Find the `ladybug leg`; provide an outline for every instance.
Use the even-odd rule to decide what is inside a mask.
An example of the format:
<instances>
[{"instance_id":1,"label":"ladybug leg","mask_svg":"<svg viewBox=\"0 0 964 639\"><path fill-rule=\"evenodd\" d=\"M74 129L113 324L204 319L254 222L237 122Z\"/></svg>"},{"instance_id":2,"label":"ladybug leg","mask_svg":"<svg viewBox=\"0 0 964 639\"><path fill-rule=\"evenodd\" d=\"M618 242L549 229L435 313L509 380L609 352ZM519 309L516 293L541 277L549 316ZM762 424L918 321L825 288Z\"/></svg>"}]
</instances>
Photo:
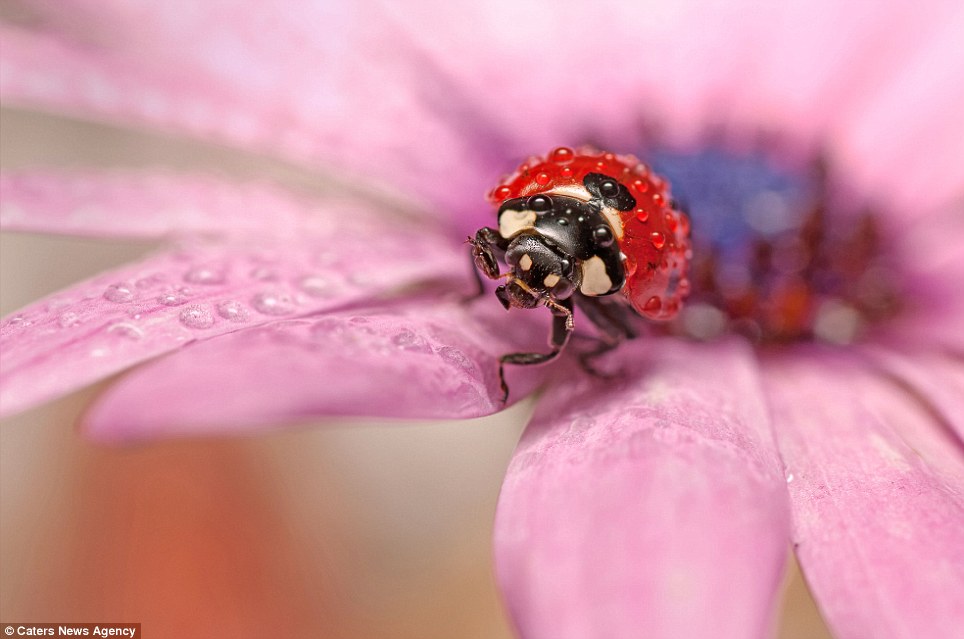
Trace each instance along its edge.
<instances>
[{"instance_id":1,"label":"ladybug leg","mask_svg":"<svg viewBox=\"0 0 964 639\"><path fill-rule=\"evenodd\" d=\"M505 373L504 369L506 364L521 365L534 365L546 363L558 357L568 342L573 329L573 316L571 299L550 302L548 305L553 314L553 322L549 340L549 344L552 350L547 353L514 353L503 355L499 361L499 376L503 404L508 400L509 389L505 379Z\"/></svg>"},{"instance_id":2,"label":"ladybug leg","mask_svg":"<svg viewBox=\"0 0 964 639\"><path fill-rule=\"evenodd\" d=\"M637 337L638 333L632 323L633 315L629 309L620 299L604 297L592 297L577 295L577 303L580 309L596 326L601 331L596 347L579 355L580 365L591 375L604 378L613 377L598 370L591 362L619 346L622 342Z\"/></svg>"},{"instance_id":3,"label":"ladybug leg","mask_svg":"<svg viewBox=\"0 0 964 639\"><path fill-rule=\"evenodd\" d=\"M471 295L467 296L467 301L480 297L484 294L484 287L482 275L489 279L501 279L498 256L504 254L508 242L495 229L484 227L477 231L475 238L469 237L465 242L472 245L471 254L473 266L472 272L476 283L476 289Z\"/></svg>"}]
</instances>

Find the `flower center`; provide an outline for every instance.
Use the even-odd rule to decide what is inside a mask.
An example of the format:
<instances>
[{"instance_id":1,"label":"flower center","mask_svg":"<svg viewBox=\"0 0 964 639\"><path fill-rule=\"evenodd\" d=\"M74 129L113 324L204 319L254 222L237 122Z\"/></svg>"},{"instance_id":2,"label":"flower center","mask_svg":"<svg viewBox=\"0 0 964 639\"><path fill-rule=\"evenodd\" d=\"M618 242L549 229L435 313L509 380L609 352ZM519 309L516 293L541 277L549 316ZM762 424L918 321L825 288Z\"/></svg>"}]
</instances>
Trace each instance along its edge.
<instances>
[{"instance_id":1,"label":"flower center","mask_svg":"<svg viewBox=\"0 0 964 639\"><path fill-rule=\"evenodd\" d=\"M896 314L901 293L876 214L839 184L827 165L819 161L778 161L762 150L735 151L714 144L691 152L661 148L645 152L655 170L670 179L675 198L692 219L694 256L691 273L692 291L680 317L669 326L670 333L708 340L727 333L740 333L760 343L772 344L806 340L848 343L860 338L871 326Z\"/></svg>"}]
</instances>

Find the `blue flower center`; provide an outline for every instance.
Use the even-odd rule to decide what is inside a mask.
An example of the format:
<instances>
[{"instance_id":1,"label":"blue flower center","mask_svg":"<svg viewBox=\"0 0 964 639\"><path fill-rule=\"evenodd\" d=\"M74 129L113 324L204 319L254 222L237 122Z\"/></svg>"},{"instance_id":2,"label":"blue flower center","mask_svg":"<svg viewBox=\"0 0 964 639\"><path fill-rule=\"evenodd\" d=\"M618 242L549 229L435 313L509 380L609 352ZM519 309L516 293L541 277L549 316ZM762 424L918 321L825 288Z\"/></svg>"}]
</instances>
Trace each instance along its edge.
<instances>
[{"instance_id":1,"label":"blue flower center","mask_svg":"<svg viewBox=\"0 0 964 639\"><path fill-rule=\"evenodd\" d=\"M655 170L670 180L674 197L692 219L694 257L691 272L692 292L679 319L668 328L673 333L704 340L735 331L762 343L781 343L813 339L847 344L861 337L872 325L896 313L899 292L875 215L837 184L829 167L820 161L793 162L770 156L765 149L733 151L722 145L710 145L694 150L655 148L642 153Z\"/></svg>"}]
</instances>

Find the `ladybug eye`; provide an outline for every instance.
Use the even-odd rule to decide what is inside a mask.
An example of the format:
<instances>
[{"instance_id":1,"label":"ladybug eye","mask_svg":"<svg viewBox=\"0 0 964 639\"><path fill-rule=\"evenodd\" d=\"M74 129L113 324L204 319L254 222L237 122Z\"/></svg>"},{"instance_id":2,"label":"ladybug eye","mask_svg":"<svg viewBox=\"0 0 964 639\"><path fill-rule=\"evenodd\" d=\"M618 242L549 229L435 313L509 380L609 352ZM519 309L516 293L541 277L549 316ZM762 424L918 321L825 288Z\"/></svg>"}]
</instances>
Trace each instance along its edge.
<instances>
[{"instance_id":1,"label":"ladybug eye","mask_svg":"<svg viewBox=\"0 0 964 639\"><path fill-rule=\"evenodd\" d=\"M536 212L544 212L550 210L552 207L552 202L551 198L543 194L530 196L527 201L527 208Z\"/></svg>"},{"instance_id":2,"label":"ladybug eye","mask_svg":"<svg viewBox=\"0 0 964 639\"><path fill-rule=\"evenodd\" d=\"M609 198L616 197L619 193L619 186L614 179L606 179L601 181L599 185L600 194L604 197Z\"/></svg>"}]
</instances>

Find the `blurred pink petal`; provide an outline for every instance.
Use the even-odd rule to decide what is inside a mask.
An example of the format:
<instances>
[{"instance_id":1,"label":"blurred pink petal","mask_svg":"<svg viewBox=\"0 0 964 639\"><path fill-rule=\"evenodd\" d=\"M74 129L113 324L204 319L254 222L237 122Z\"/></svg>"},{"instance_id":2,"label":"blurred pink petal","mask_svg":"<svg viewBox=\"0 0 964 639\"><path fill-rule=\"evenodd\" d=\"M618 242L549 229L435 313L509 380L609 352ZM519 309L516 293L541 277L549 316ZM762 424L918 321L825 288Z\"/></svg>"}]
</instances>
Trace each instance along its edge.
<instances>
[{"instance_id":1,"label":"blurred pink petal","mask_svg":"<svg viewBox=\"0 0 964 639\"><path fill-rule=\"evenodd\" d=\"M470 418L489 414L503 408L496 372L498 355L522 348L544 350L545 330L532 316L520 318L512 335L501 329L505 310L488 304L442 304L435 300L416 300L399 307L367 308L277 322L196 344L132 372L110 387L84 418L85 430L99 440L123 440L239 431L333 415L383 416L405 418ZM542 367L511 371L512 399L524 397L551 368Z\"/></svg>"},{"instance_id":2,"label":"blurred pink petal","mask_svg":"<svg viewBox=\"0 0 964 639\"><path fill-rule=\"evenodd\" d=\"M772 441L752 351L739 342L712 346L666 341L629 345L608 362L624 367L620 381L577 383L555 387L547 396L514 455L500 498L495 535L497 571L512 616L524 638L653 637L767 637L785 559L789 519L782 469Z\"/></svg>"},{"instance_id":3,"label":"blurred pink petal","mask_svg":"<svg viewBox=\"0 0 964 639\"><path fill-rule=\"evenodd\" d=\"M326 210L328 225L292 238L240 237L226 243L211 244L196 240L129 266L96 277L32 305L5 319L0 329L2 412L7 415L87 385L139 362L198 340L286 317L303 315L398 292L421 281L458 282L445 290L463 290L468 284L468 260L460 249L426 229L349 215L358 208Z\"/></svg>"},{"instance_id":4,"label":"blurred pink petal","mask_svg":"<svg viewBox=\"0 0 964 639\"><path fill-rule=\"evenodd\" d=\"M316 165L373 190L388 187L415 201L421 196L461 211L474 209L497 168L484 160L501 137L472 114L454 109L458 96L413 59L406 36L362 4L325 7L313 2L287 6L285 12L261 3L180 3L176 11L170 3L117 6L79 2L80 12L65 12L61 2L42 7L39 32L3 27L4 53L0 92L5 104L45 110L70 116L163 130ZM475 171L452 171L453 165L486 165L485 176Z\"/></svg>"},{"instance_id":5,"label":"blurred pink petal","mask_svg":"<svg viewBox=\"0 0 964 639\"><path fill-rule=\"evenodd\" d=\"M783 131L792 134L794 144L819 146L867 193L877 192L900 213L916 216L946 202L963 188L961 161L964 119L956 116L964 87L964 61L957 42L964 10L955 0L923 3L855 4L828 0L773 3L633 2L610 1L587 4L542 1L471 4L424 0L416 7L385 2L385 11L406 28L443 72L459 79L457 89L483 112L499 113L498 125L533 148L587 138L621 148L639 146L645 119L656 125L657 134L684 143L696 142L710 127L722 125L732 131ZM880 106L873 120L856 127L870 103Z\"/></svg>"},{"instance_id":6,"label":"blurred pink petal","mask_svg":"<svg viewBox=\"0 0 964 639\"><path fill-rule=\"evenodd\" d=\"M964 443L964 369L960 357L941 352L901 351L873 346L862 349L869 357L894 378L897 383L904 387L934 413L935 419L944 424L955 434L960 441Z\"/></svg>"},{"instance_id":7,"label":"blurred pink petal","mask_svg":"<svg viewBox=\"0 0 964 639\"><path fill-rule=\"evenodd\" d=\"M265 183L239 183L207 177L170 174L159 172L62 172L23 170L0 173L0 224L4 230L103 237L157 238L171 235L264 233L271 235L289 235L309 227L322 225L331 214L318 205ZM372 212L341 203L338 215L356 217L372 217Z\"/></svg>"},{"instance_id":8,"label":"blurred pink petal","mask_svg":"<svg viewBox=\"0 0 964 639\"><path fill-rule=\"evenodd\" d=\"M936 421L933 414L912 395L840 353L800 354L775 360L765 368L764 381L771 397L776 436L787 468L787 479L794 510L794 541L802 568L827 621L840 639L864 637L954 637L964 625L964 469L961 444Z\"/></svg>"},{"instance_id":9,"label":"blurred pink petal","mask_svg":"<svg viewBox=\"0 0 964 639\"><path fill-rule=\"evenodd\" d=\"M960 35L964 30L964 4L952 2L930 3L928 14L936 8L935 18L906 33L913 46L897 47L900 37L896 32L888 32L886 41L894 53L900 53L901 59L869 65L885 76L877 90L854 94L862 99L850 101L830 136L839 140L841 159L847 160L848 176L890 207L910 216L919 216L958 200L964 190L964 120L959 107L964 101L964 61ZM915 14L922 5L894 3L907 14Z\"/></svg>"}]
</instances>

